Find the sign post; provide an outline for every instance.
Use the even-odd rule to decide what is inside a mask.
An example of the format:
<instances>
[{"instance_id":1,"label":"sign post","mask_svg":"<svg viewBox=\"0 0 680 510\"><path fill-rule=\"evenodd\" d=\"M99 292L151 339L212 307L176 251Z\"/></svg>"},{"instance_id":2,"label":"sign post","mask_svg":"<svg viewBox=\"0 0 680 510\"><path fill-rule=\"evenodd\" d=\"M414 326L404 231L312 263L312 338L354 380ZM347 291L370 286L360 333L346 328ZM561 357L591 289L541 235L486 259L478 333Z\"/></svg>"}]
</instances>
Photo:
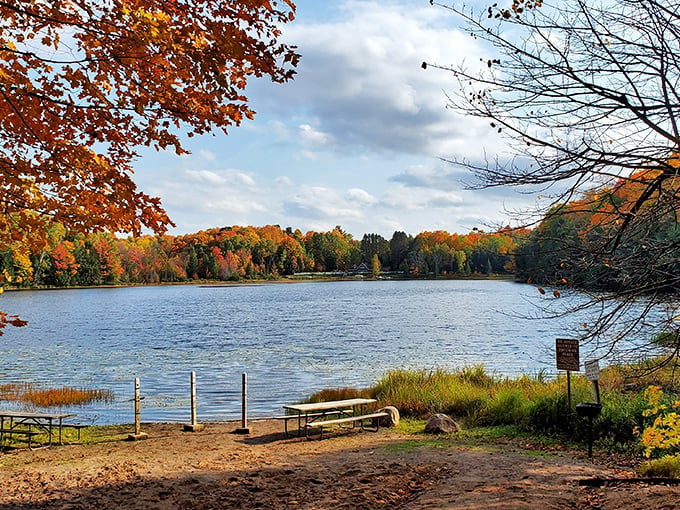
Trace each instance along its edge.
<instances>
[{"instance_id":1,"label":"sign post","mask_svg":"<svg viewBox=\"0 0 680 510\"><path fill-rule=\"evenodd\" d=\"M148 434L141 431L141 402L140 379L135 377L134 386L134 401L135 423L135 432L128 435L128 439L135 441L148 438Z\"/></svg>"},{"instance_id":2,"label":"sign post","mask_svg":"<svg viewBox=\"0 0 680 510\"><path fill-rule=\"evenodd\" d=\"M593 387L595 402L599 404L600 402L599 384L600 372L598 360L589 360L584 363L585 370L586 374L586 379L593 383Z\"/></svg>"},{"instance_id":3,"label":"sign post","mask_svg":"<svg viewBox=\"0 0 680 510\"><path fill-rule=\"evenodd\" d=\"M577 411L580 416L584 416L588 418L588 454L591 459L592 457L593 433L593 421L601 412L602 406L600 402L599 388L598 383L600 376L600 372L598 360L588 360L584 364L587 380L592 381L594 393L595 402L587 403L589 402L577 404Z\"/></svg>"},{"instance_id":4,"label":"sign post","mask_svg":"<svg viewBox=\"0 0 680 510\"><path fill-rule=\"evenodd\" d=\"M567 382L568 404L570 411L572 407L571 396L571 390L570 371L580 371L579 352L579 344L577 339L556 338L556 366L558 370L567 370Z\"/></svg>"}]
</instances>

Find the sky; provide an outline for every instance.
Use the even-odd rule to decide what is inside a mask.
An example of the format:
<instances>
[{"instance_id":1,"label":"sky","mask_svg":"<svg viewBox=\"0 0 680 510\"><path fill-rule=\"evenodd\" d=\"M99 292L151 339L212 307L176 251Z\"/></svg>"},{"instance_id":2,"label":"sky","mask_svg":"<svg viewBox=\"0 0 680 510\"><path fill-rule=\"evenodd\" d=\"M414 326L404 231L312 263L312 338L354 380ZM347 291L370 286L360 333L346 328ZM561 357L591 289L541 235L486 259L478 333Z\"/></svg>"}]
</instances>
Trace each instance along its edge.
<instances>
[{"instance_id":1,"label":"sky","mask_svg":"<svg viewBox=\"0 0 680 510\"><path fill-rule=\"evenodd\" d=\"M415 235L423 231L443 230L464 234L475 228L488 230L509 221L508 212L532 205L534 198L508 189L473 191L465 188L473 177L442 159L465 158L476 160L492 155L503 143L487 122L446 109L447 95L455 93L456 85L450 73L433 68L421 69L422 61L445 65L479 61L482 51L449 11L429 4L429 0L296 0L296 20L283 26L283 41L297 46L301 59L294 81L281 85L264 79L251 82L245 92L257 116L224 134L187 139L188 157L145 150L135 165L135 179L140 189L160 199L176 226L168 231L173 236L219 226L276 224L304 231L328 231L339 225L359 240L365 233L378 233L389 239L396 230Z\"/></svg>"}]
</instances>

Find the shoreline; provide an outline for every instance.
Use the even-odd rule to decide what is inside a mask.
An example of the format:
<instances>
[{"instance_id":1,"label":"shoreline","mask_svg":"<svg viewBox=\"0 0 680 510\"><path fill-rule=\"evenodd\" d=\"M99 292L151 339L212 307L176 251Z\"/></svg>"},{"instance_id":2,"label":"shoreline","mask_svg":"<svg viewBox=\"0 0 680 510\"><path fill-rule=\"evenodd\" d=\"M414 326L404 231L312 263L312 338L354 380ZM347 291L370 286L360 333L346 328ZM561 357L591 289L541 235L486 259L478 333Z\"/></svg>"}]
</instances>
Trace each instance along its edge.
<instances>
[{"instance_id":1,"label":"shoreline","mask_svg":"<svg viewBox=\"0 0 680 510\"><path fill-rule=\"evenodd\" d=\"M489 508L625 508L674 508L677 503L676 486L624 484L599 488L579 485L582 480L634 478L637 473L598 453L589 461L581 449L550 446L524 439L471 437L464 435L428 436L399 429L381 429L377 432L346 432L330 434L322 440L284 437L282 423L273 420L253 421L251 435L233 434L234 422L208 423L202 432L182 432L176 424L147 425L148 440L125 441L113 436L100 438L99 443L56 445L42 450L19 450L0 456L0 509L121 508L131 509L296 508L308 510L402 508L407 510Z\"/></svg>"},{"instance_id":2,"label":"shoreline","mask_svg":"<svg viewBox=\"0 0 680 510\"><path fill-rule=\"evenodd\" d=\"M521 284L526 282L517 281L513 275L469 275L441 276L437 278L416 276L399 276L379 277L356 275L358 276L311 276L307 277L303 276L298 277L294 276L275 279L262 279L230 281L216 280L198 280L175 282L134 283L109 284L86 286L72 286L60 287L44 286L28 287L0 286L0 292L33 291L96 289L107 289L145 287L183 286L220 287L238 287L279 284L306 283L310 282L361 281L367 282L392 281L478 281L482 280L499 281L510 281Z\"/></svg>"}]
</instances>

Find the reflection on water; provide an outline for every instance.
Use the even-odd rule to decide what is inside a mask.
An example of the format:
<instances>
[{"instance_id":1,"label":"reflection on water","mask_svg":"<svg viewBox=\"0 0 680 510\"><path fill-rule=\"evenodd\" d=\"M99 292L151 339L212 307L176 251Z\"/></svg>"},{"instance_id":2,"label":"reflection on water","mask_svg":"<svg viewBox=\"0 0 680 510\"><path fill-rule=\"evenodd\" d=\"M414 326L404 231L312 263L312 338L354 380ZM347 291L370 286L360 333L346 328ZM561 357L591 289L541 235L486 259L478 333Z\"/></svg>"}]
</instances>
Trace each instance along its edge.
<instances>
[{"instance_id":1,"label":"reflection on water","mask_svg":"<svg viewBox=\"0 0 680 510\"><path fill-rule=\"evenodd\" d=\"M248 372L250 416L257 417L279 414L281 406L325 387L364 386L375 382L385 371L396 368L456 368L483 363L488 370L507 375L552 370L554 338L574 330L564 321L532 321L514 317L531 314L531 300L538 297L534 287L507 282L505 281L382 281L332 282L235 286L177 286L9 292L2 295L1 308L31 322L26 328L9 328L0 343L3 363L0 369L1 382L28 381L46 385L84 387L113 390L117 398L113 405L92 405L75 411L85 420L90 419L99 424L132 422L133 378L141 378L143 400L142 419L149 421L189 421L189 375L192 370L197 374L198 412L200 421L238 419L240 411L240 373Z\"/></svg>"}]
</instances>

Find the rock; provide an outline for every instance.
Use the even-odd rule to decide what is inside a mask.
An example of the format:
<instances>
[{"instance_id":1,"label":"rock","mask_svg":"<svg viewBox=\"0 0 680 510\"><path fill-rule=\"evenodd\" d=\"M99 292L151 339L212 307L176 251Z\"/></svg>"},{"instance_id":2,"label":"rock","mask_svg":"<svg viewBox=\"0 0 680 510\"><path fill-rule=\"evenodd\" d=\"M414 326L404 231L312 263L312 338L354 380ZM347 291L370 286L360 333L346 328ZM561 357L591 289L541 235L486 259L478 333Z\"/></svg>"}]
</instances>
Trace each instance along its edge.
<instances>
[{"instance_id":1,"label":"rock","mask_svg":"<svg viewBox=\"0 0 680 510\"><path fill-rule=\"evenodd\" d=\"M440 413L431 416L428 420L425 426L425 432L433 434L446 434L460 431L460 426L452 419L448 416Z\"/></svg>"},{"instance_id":2,"label":"rock","mask_svg":"<svg viewBox=\"0 0 680 510\"><path fill-rule=\"evenodd\" d=\"M379 418L379 425L385 427L392 427L397 426L400 420L400 417L398 409L392 406L387 406L378 410L377 412L385 412L389 415L384 417Z\"/></svg>"}]
</instances>

